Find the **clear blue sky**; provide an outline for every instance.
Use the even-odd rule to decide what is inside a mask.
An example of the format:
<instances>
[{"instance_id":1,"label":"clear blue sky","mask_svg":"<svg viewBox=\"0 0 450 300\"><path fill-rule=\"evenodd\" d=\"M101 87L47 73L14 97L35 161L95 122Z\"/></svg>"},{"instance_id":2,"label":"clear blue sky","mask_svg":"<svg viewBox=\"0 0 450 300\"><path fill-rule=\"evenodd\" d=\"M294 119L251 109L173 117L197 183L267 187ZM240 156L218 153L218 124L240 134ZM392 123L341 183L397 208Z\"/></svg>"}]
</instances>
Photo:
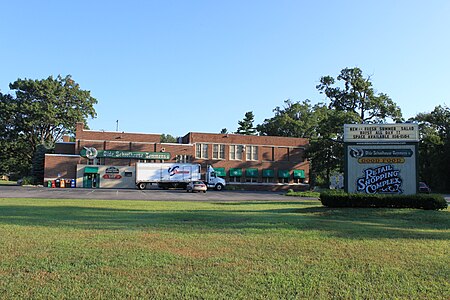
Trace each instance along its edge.
<instances>
[{"instance_id":1,"label":"clear blue sky","mask_svg":"<svg viewBox=\"0 0 450 300\"><path fill-rule=\"evenodd\" d=\"M360 67L366 75L371 75L375 90L388 94L401 108L406 119L420 112L430 112L437 105L450 104L450 0L308 1L263 1L172 1L168 0L152 1L12 1L2 0L0 23L0 90L4 93L9 91L8 84L19 78L41 79L52 76L71 74L74 80L99 101L96 107L98 117L88 123L92 129L114 131L118 119L120 131L135 132L164 133L181 136L189 132L218 132L224 127L233 133L246 111L254 111L256 125L273 116L273 109L287 99L298 101L309 99L314 103L326 100L314 89L322 75L336 76L345 67Z\"/></svg>"}]
</instances>

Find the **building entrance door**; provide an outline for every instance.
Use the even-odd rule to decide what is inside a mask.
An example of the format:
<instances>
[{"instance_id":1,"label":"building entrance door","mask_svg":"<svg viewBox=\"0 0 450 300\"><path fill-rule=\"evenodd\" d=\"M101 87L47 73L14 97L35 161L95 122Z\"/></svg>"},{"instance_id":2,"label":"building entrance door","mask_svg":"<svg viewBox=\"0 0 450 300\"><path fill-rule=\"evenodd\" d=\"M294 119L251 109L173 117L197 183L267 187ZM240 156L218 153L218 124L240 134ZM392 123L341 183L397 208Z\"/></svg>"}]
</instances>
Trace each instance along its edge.
<instances>
[{"instance_id":1,"label":"building entrance door","mask_svg":"<svg viewBox=\"0 0 450 300\"><path fill-rule=\"evenodd\" d=\"M86 188L99 188L100 184L100 178L99 174L89 173L85 173L83 177L83 187Z\"/></svg>"}]
</instances>

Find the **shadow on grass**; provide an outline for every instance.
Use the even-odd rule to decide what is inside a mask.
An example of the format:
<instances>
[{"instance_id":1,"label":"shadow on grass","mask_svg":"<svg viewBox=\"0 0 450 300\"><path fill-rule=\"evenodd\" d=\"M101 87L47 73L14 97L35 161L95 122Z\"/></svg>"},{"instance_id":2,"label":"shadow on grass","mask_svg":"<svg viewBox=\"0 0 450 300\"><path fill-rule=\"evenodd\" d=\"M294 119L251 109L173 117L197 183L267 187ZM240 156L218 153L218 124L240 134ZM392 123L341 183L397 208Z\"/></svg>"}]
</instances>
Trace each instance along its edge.
<instances>
[{"instance_id":1,"label":"shadow on grass","mask_svg":"<svg viewBox=\"0 0 450 300\"><path fill-rule=\"evenodd\" d=\"M292 230L292 234L301 234L308 231L319 231L325 236L353 239L364 239L393 238L450 240L450 220L448 211L430 211L399 209L340 209L312 206L305 207L301 202L285 202L281 204L289 207L277 209L258 210L252 201L250 206L237 210L220 209L216 210L161 210L157 211L74 206L0 206L0 225L63 227L79 229L108 230L141 230L146 228L161 229L179 232L191 232L196 231L204 233L215 232L244 233L248 231L255 233L263 233L275 230ZM280 201L272 204L280 205ZM225 205L221 203L219 207Z\"/></svg>"}]
</instances>

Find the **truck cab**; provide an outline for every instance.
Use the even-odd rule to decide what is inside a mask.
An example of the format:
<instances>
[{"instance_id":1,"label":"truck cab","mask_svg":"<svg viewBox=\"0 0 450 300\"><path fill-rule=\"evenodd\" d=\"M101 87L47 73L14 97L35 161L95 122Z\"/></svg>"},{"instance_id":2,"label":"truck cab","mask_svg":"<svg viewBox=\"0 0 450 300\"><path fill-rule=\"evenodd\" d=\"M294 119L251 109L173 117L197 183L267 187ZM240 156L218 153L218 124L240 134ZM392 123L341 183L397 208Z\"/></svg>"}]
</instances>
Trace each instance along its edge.
<instances>
[{"instance_id":1,"label":"truck cab","mask_svg":"<svg viewBox=\"0 0 450 300\"><path fill-rule=\"evenodd\" d=\"M206 173L206 182L205 182L208 187L209 188L213 188L217 190L217 191L221 191L226 185L226 181L222 178L218 177L213 167L209 165L208 165Z\"/></svg>"}]
</instances>

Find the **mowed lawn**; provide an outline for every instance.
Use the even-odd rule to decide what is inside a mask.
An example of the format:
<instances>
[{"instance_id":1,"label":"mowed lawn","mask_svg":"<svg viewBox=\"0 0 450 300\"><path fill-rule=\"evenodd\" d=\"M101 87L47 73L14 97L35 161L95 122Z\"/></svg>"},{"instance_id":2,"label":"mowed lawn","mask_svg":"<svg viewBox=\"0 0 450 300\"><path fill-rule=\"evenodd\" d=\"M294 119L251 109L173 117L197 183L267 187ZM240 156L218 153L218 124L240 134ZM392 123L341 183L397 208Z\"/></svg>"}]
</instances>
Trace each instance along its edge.
<instances>
[{"instance_id":1,"label":"mowed lawn","mask_svg":"<svg viewBox=\"0 0 450 300\"><path fill-rule=\"evenodd\" d=\"M215 203L79 200L0 199L0 299L273 299L450 299L450 211L430 211L405 209L330 209L321 206L320 202L289 198L284 202L260 202L256 201Z\"/></svg>"}]
</instances>

